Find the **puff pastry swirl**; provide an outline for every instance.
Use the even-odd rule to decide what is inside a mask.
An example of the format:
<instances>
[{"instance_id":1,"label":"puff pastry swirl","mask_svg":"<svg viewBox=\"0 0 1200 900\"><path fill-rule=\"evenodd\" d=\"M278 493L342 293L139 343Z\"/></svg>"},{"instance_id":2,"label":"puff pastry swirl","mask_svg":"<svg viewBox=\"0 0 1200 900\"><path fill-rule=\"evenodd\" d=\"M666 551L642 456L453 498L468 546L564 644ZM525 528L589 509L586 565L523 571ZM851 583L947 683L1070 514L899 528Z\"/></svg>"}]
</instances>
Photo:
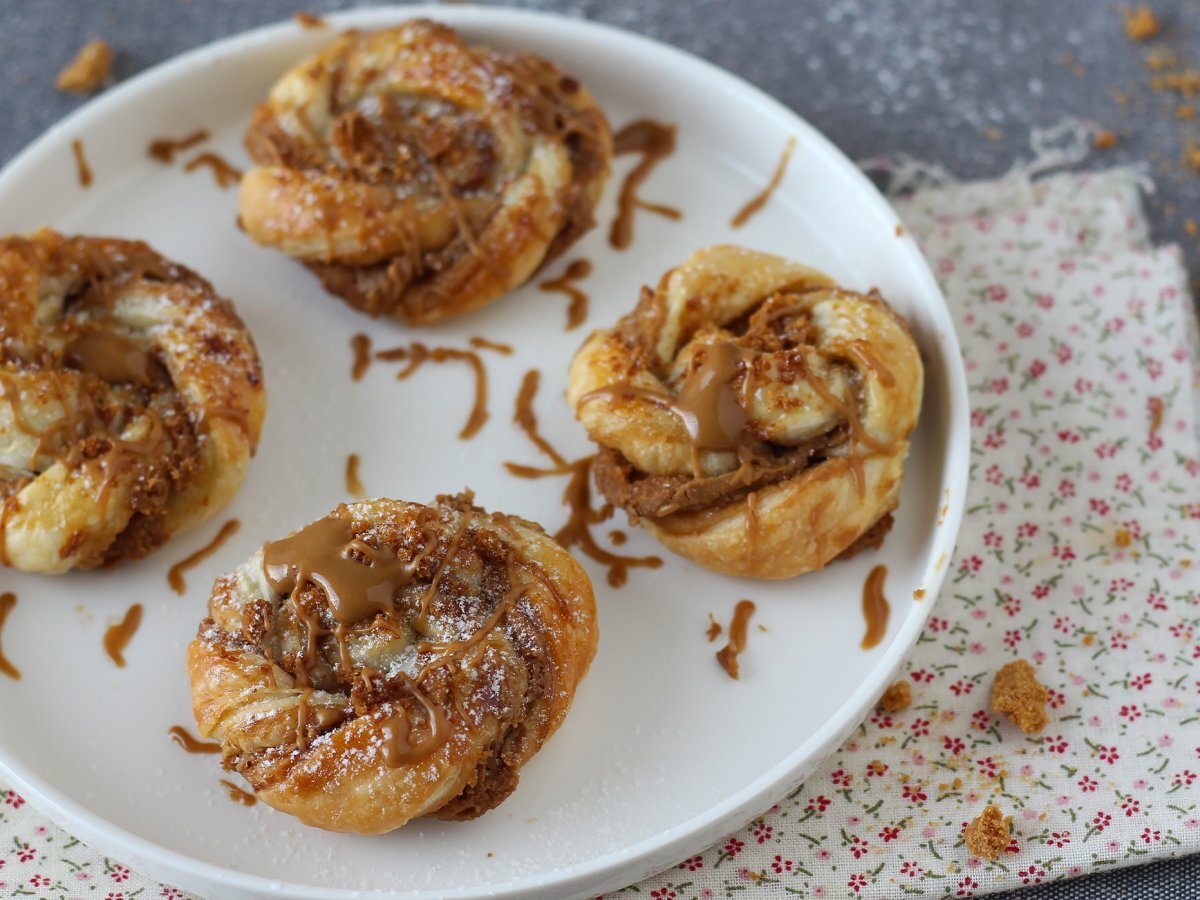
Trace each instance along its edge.
<instances>
[{"instance_id":1,"label":"puff pastry swirl","mask_svg":"<svg viewBox=\"0 0 1200 900\"><path fill-rule=\"evenodd\" d=\"M718 246L698 251L664 277L613 330L594 332L577 354L570 368L568 397L581 423L602 449L594 469L601 491L674 551L718 572L761 578L785 578L816 569L890 525L889 513L897 504L909 442L920 408L924 371L907 323L874 292L864 295L838 287L824 274L777 257L732 246Z\"/></svg>"},{"instance_id":2,"label":"puff pastry swirl","mask_svg":"<svg viewBox=\"0 0 1200 900\"><path fill-rule=\"evenodd\" d=\"M259 361L252 339L230 302L217 296L208 282L137 241L65 236L44 229L30 237L7 237L0 244L0 563L27 571L53 573L108 564L145 555L178 531L197 524L224 506L239 488L258 439L266 403Z\"/></svg>"},{"instance_id":3,"label":"puff pastry swirl","mask_svg":"<svg viewBox=\"0 0 1200 900\"><path fill-rule=\"evenodd\" d=\"M609 171L611 139L607 121L584 87L553 63L528 54L508 55L466 44L452 28L416 19L376 34L351 32L286 73L255 112L244 143L258 166L243 177L239 201L241 224L256 241L303 261L332 293L372 315L391 315L410 323L424 323L459 315L485 305L523 282L587 231Z\"/></svg>"},{"instance_id":4,"label":"puff pastry swirl","mask_svg":"<svg viewBox=\"0 0 1200 900\"><path fill-rule=\"evenodd\" d=\"M379 834L426 815L447 819L472 819L499 804L516 786L520 770L562 722L594 654L597 637L593 593L588 577L569 554L531 522L479 510L468 495L440 497L432 507L386 499L353 503L267 547L214 586L208 615L188 653L195 717L202 735L220 740L225 767L241 772L264 802L321 829Z\"/></svg>"}]
</instances>

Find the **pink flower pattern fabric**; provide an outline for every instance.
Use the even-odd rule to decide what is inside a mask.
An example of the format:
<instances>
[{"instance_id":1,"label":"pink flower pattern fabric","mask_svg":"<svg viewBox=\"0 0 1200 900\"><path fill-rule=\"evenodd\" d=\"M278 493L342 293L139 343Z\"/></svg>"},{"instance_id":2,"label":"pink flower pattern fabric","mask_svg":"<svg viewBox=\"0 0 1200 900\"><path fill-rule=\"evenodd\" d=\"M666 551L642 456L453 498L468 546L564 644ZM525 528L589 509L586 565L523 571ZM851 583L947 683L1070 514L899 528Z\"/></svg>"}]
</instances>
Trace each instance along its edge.
<instances>
[{"instance_id":1,"label":"pink flower pattern fabric","mask_svg":"<svg viewBox=\"0 0 1200 900\"><path fill-rule=\"evenodd\" d=\"M1196 316L1178 249L1151 247L1135 175L1116 171L1027 181L1010 179L926 190L898 204L909 234L919 240L948 297L966 357L973 411L971 494L955 560L934 614L903 672L913 689L913 705L900 713L874 712L805 785L740 832L625 892L658 900L734 897L967 897L1200 850L1200 463ZM0 790L0 897L180 898L186 894L151 882L86 848L44 821L14 792ZM1050 721L1043 733L1027 736L989 710L992 675L1004 662L1028 659L1050 692ZM1014 818L1012 843L995 863L973 859L962 842L962 828L990 802Z\"/></svg>"}]
</instances>

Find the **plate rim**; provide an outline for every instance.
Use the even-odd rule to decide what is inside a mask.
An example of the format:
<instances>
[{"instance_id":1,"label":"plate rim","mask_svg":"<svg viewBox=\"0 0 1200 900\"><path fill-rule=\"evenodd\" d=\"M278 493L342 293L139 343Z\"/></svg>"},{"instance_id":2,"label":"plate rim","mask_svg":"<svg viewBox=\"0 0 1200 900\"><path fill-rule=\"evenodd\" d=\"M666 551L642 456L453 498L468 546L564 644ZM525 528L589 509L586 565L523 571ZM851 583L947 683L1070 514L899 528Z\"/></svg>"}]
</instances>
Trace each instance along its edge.
<instances>
[{"instance_id":1,"label":"plate rim","mask_svg":"<svg viewBox=\"0 0 1200 900\"><path fill-rule=\"evenodd\" d=\"M12 760L0 739L0 773L40 810L62 828L114 857L135 858L150 877L174 883L218 885L260 896L285 896L305 900L327 898L391 897L400 900L429 900L433 898L522 897L554 889L574 894L622 887L709 845L724 831L741 825L777 800L814 771L862 718L912 650L935 605L953 555L965 507L970 455L969 396L961 351L946 299L914 240L907 239L903 251L937 329L933 338L943 349L948 410L942 487L950 491L930 552L946 562L927 571L922 583L929 598L920 615L909 615L872 672L815 733L745 787L703 812L658 835L589 860L497 883L445 890L332 889L293 883L228 868L162 846L114 824ZM754 101L768 114L784 121L808 145L845 172L863 195L865 213L899 224L899 216L866 175L822 132L776 98L739 76L688 51L636 32L588 19L525 9L421 4L368 7L322 15L331 30L350 27L379 28L403 18L427 17L457 26L505 29L508 25L546 27L568 33L577 29L637 51L664 55L667 62L697 71ZM95 97L47 129L0 170L0 186L19 178L69 133L81 133L111 107L125 106L173 77L228 56L247 53L294 35L302 26L291 18L222 37L167 59Z\"/></svg>"}]
</instances>

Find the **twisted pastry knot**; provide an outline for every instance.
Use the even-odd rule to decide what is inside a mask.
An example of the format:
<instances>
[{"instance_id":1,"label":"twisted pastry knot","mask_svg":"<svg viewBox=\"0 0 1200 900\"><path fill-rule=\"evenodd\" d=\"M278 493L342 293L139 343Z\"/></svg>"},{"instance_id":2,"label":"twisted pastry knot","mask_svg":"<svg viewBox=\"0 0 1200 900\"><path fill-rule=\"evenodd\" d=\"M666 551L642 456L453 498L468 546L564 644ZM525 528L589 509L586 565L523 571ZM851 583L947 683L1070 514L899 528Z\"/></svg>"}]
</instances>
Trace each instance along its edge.
<instances>
[{"instance_id":1,"label":"twisted pastry knot","mask_svg":"<svg viewBox=\"0 0 1200 900\"><path fill-rule=\"evenodd\" d=\"M864 296L838 287L824 274L776 257L728 245L700 250L666 276L614 330L595 332L577 354L570 369L568 397L578 417L601 450L595 469L599 487L608 499L648 526L671 549L717 571L750 577L785 578L820 567L861 540L881 539L898 499L909 435L916 422L922 395L922 364L907 325L874 291Z\"/></svg>"},{"instance_id":2,"label":"twisted pastry knot","mask_svg":"<svg viewBox=\"0 0 1200 900\"><path fill-rule=\"evenodd\" d=\"M354 503L262 550L233 574L217 580L206 619L188 652L195 715L201 734L220 739L225 767L241 772L265 802L312 825L336 831L380 834L425 814L455 820L475 818L500 803L517 785L519 769L560 725L594 654L597 637L593 594L588 577L568 553L532 523L479 510L469 494L439 498L432 508L388 499Z\"/></svg>"},{"instance_id":3,"label":"twisted pastry knot","mask_svg":"<svg viewBox=\"0 0 1200 900\"><path fill-rule=\"evenodd\" d=\"M257 442L265 407L260 367L253 341L229 302L216 296L210 283L138 242L60 235L45 229L32 236L0 239L0 563L23 570L50 573L109 564L147 554L177 531L193 526L225 505L237 491Z\"/></svg>"},{"instance_id":4,"label":"twisted pastry knot","mask_svg":"<svg viewBox=\"0 0 1200 900\"><path fill-rule=\"evenodd\" d=\"M452 28L417 19L378 33L347 32L326 50L287 72L256 110L244 143L259 166L243 177L239 202L241 222L253 239L305 262L329 291L372 315L388 314L413 324L457 316L486 304L519 285L588 230L610 168L611 138L606 119L585 88L555 65L532 55L504 55L482 47L468 47Z\"/></svg>"}]
</instances>

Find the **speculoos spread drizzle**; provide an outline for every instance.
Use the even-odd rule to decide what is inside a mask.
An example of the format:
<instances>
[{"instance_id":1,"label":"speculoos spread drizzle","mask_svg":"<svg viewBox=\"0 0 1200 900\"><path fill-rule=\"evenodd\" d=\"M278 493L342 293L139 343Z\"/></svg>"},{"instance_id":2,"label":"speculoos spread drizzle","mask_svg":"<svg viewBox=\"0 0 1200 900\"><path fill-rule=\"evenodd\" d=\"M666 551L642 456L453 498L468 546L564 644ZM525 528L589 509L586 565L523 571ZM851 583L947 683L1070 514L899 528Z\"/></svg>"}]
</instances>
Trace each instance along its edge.
<instances>
[{"instance_id":1,"label":"speculoos spread drizzle","mask_svg":"<svg viewBox=\"0 0 1200 900\"><path fill-rule=\"evenodd\" d=\"M92 171L86 158L83 144L81 140L77 139L72 141L72 151L76 165L78 184L85 189L90 187L94 180Z\"/></svg>"},{"instance_id":2,"label":"speculoos spread drizzle","mask_svg":"<svg viewBox=\"0 0 1200 900\"><path fill-rule=\"evenodd\" d=\"M143 608L141 604L135 603L127 611L122 621L109 627L104 634L103 644L106 652L112 661L120 668L125 667L124 651L141 624Z\"/></svg>"},{"instance_id":3,"label":"speculoos spread drizzle","mask_svg":"<svg viewBox=\"0 0 1200 900\"><path fill-rule=\"evenodd\" d=\"M554 467L546 469L509 462L504 463L505 469L514 476L529 479L565 475L569 477L563 493L563 501L569 512L568 520L553 537L565 547L577 546L592 559L608 568L607 581L613 588L626 584L629 567L659 568L662 564L661 558L654 556L638 557L616 554L599 546L591 532L591 526L603 523L611 517L613 510L609 504L595 510L591 504L591 467L597 456L591 455L570 463L539 434L533 406L540 378L538 370L531 370L525 374L515 405L514 420L530 439L536 448L554 462Z\"/></svg>"},{"instance_id":4,"label":"speculoos spread drizzle","mask_svg":"<svg viewBox=\"0 0 1200 900\"><path fill-rule=\"evenodd\" d=\"M749 621L756 609L755 605L751 600L743 599L736 604L734 614L729 627L729 640L725 647L716 652L716 660L731 678L738 680L740 676L738 657L745 649Z\"/></svg>"},{"instance_id":5,"label":"speculoos spread drizzle","mask_svg":"<svg viewBox=\"0 0 1200 900\"><path fill-rule=\"evenodd\" d=\"M764 207L777 187L781 182L796 145L796 138L789 136L772 176L767 185L735 214L730 223L733 228L740 228L754 215Z\"/></svg>"},{"instance_id":6,"label":"speculoos spread drizzle","mask_svg":"<svg viewBox=\"0 0 1200 900\"><path fill-rule=\"evenodd\" d=\"M407 363L396 374L397 380L406 380L426 363L431 362L440 364L451 361L464 361L471 367L475 378L475 399L467 421L458 436L462 441L474 437L488 420L487 400L488 388L487 370L478 352L448 347L429 347L419 341L409 345L382 350L375 353L375 360ZM506 355L511 354L511 348L488 341L480 344L483 339L473 339L474 346L478 349L488 349Z\"/></svg>"},{"instance_id":7,"label":"speculoos spread drizzle","mask_svg":"<svg viewBox=\"0 0 1200 900\"><path fill-rule=\"evenodd\" d=\"M168 734L172 742L189 754L217 754L222 751L219 743L202 741L194 736L183 726L175 725L168 729Z\"/></svg>"},{"instance_id":8,"label":"speculoos spread drizzle","mask_svg":"<svg viewBox=\"0 0 1200 900\"><path fill-rule=\"evenodd\" d=\"M184 573L215 553L240 529L240 520L232 519L224 523L218 532L210 542L192 554L172 566L168 572L168 582L174 592L179 595L183 595L186 591L186 582L184 578Z\"/></svg>"},{"instance_id":9,"label":"speculoos spread drizzle","mask_svg":"<svg viewBox=\"0 0 1200 900\"><path fill-rule=\"evenodd\" d=\"M359 475L360 456L356 453L352 453L347 456L344 476L346 492L351 496L361 498L365 497L367 493Z\"/></svg>"},{"instance_id":10,"label":"speculoos spread drizzle","mask_svg":"<svg viewBox=\"0 0 1200 900\"><path fill-rule=\"evenodd\" d=\"M205 141L210 137L210 133L204 129L199 129L181 138L158 138L151 141L147 148L147 152L149 156L165 165L169 165L173 163L177 153L187 150Z\"/></svg>"},{"instance_id":11,"label":"speculoos spread drizzle","mask_svg":"<svg viewBox=\"0 0 1200 900\"><path fill-rule=\"evenodd\" d=\"M356 382L361 381L364 376L369 369L372 357L371 353L372 343L371 339L366 333L357 333L351 339L351 348L353 355L353 361L351 371L351 379Z\"/></svg>"},{"instance_id":12,"label":"speculoos spread drizzle","mask_svg":"<svg viewBox=\"0 0 1200 900\"><path fill-rule=\"evenodd\" d=\"M676 220L682 218L682 212L672 207L642 201L637 195L637 190L659 162L673 154L675 149L676 127L647 119L639 119L627 125L613 136L613 155L640 153L643 158L625 178L618 195L618 210L610 228L609 242L615 249L625 249L632 243L634 213L639 208Z\"/></svg>"},{"instance_id":13,"label":"speculoos spread drizzle","mask_svg":"<svg viewBox=\"0 0 1200 900\"><path fill-rule=\"evenodd\" d=\"M300 690L297 711L297 745L307 747L307 727L310 715L310 668L317 660L317 640L328 632L306 608L297 595L308 582L319 588L324 604L338 625L334 630L343 669L350 670L352 661L346 646L346 629L377 616L394 617L394 593L411 582L418 565L436 542L427 536L426 548L411 561L402 560L389 549L373 547L355 535L352 521L337 512L311 524L287 538L263 546L263 572L273 591L289 597L295 618L304 628L302 648L295 661L295 681ZM390 766L422 758L435 751L448 738L449 728L443 713L406 674L398 673L393 679L425 709L431 733L415 745L411 740L411 726L403 709L387 718L383 728L386 757ZM341 720L317 711L317 725L330 726ZM438 571L447 566L457 548L454 542L443 558ZM366 669L359 674L368 681L379 674Z\"/></svg>"},{"instance_id":14,"label":"speculoos spread drizzle","mask_svg":"<svg viewBox=\"0 0 1200 900\"><path fill-rule=\"evenodd\" d=\"M239 183L242 177L242 171L233 166L217 153L209 151L200 154L191 160L184 166L184 170L189 173L193 172L202 167L209 168L218 187L226 188Z\"/></svg>"},{"instance_id":15,"label":"speculoos spread drizzle","mask_svg":"<svg viewBox=\"0 0 1200 900\"><path fill-rule=\"evenodd\" d=\"M862 609L866 626L865 633L860 645L863 650L870 649L878 645L886 633L890 611L890 608L883 591L884 582L887 574L886 566L878 565L872 568L864 584L862 596Z\"/></svg>"},{"instance_id":16,"label":"speculoos spread drizzle","mask_svg":"<svg viewBox=\"0 0 1200 900\"><path fill-rule=\"evenodd\" d=\"M229 799L241 805L248 807L254 806L257 802L257 797L252 793L248 792L231 782L225 779L219 779L219 782L225 790Z\"/></svg>"},{"instance_id":17,"label":"speculoos spread drizzle","mask_svg":"<svg viewBox=\"0 0 1200 900\"><path fill-rule=\"evenodd\" d=\"M541 282L538 288L544 292L560 292L570 298L565 330L570 331L580 326L587 319L589 296L574 283L588 277L593 269L591 262L585 259L578 259L571 262L560 277Z\"/></svg>"},{"instance_id":18,"label":"speculoos spread drizzle","mask_svg":"<svg viewBox=\"0 0 1200 900\"><path fill-rule=\"evenodd\" d=\"M0 632L2 632L8 616L17 603L17 596L11 592L5 592L0 595ZM14 680L20 680L21 676L20 672L5 655L2 646L0 646L0 672Z\"/></svg>"}]
</instances>

